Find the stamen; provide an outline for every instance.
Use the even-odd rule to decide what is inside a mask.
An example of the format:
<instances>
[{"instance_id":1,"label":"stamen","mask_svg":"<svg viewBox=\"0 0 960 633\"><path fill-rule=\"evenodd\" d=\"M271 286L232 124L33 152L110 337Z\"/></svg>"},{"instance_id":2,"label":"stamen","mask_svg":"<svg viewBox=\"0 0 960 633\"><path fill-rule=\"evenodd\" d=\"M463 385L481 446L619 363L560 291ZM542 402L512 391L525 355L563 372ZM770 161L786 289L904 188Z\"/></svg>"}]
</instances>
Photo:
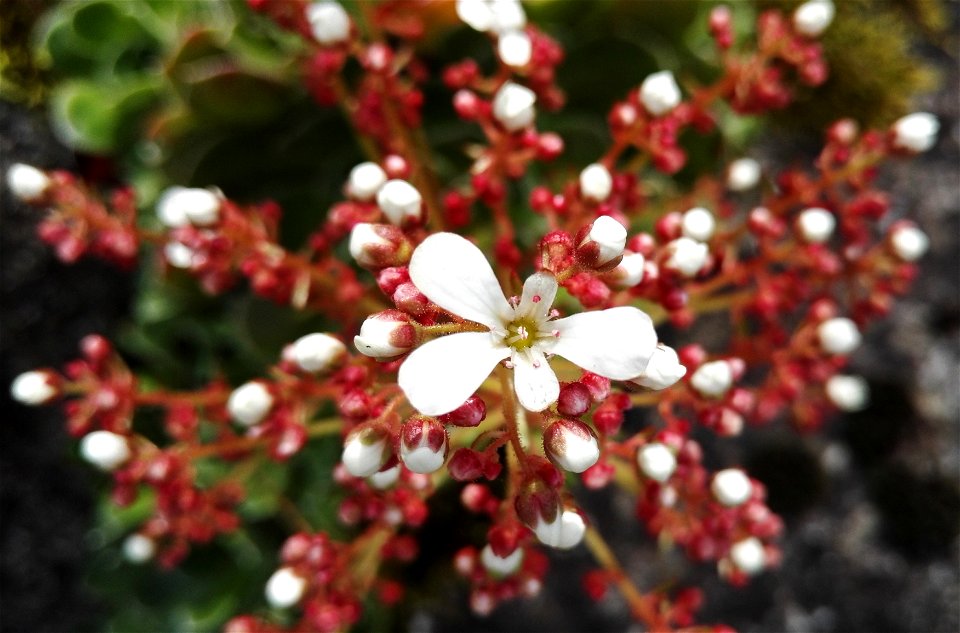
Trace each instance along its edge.
<instances>
[{"instance_id":1,"label":"stamen","mask_svg":"<svg viewBox=\"0 0 960 633\"><path fill-rule=\"evenodd\" d=\"M560 313L558 309L554 308L550 310L549 314L549 318L553 319L554 318L560 317Z\"/></svg>"},{"instance_id":2,"label":"stamen","mask_svg":"<svg viewBox=\"0 0 960 633\"><path fill-rule=\"evenodd\" d=\"M509 360L505 360L504 363L504 367L508 369L513 369L515 366L513 362Z\"/></svg>"},{"instance_id":3,"label":"stamen","mask_svg":"<svg viewBox=\"0 0 960 633\"><path fill-rule=\"evenodd\" d=\"M539 295L534 295L532 298L533 303L539 303L541 300L541 296Z\"/></svg>"}]
</instances>

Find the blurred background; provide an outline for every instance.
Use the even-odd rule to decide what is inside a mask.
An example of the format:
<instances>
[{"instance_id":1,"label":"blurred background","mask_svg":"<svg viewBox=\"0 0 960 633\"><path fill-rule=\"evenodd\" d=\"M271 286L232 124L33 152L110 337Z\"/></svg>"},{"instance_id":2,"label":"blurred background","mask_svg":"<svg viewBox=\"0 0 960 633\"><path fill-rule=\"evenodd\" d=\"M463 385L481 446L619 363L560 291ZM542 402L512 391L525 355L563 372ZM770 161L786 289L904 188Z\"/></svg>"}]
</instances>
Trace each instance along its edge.
<instances>
[{"instance_id":1,"label":"blurred background","mask_svg":"<svg viewBox=\"0 0 960 633\"><path fill-rule=\"evenodd\" d=\"M960 521L960 160L958 42L960 3L933 0L843 1L823 41L832 74L827 84L770 119L729 117L717 134L683 140L693 159L677 178L679 189L748 149L769 168L808 163L816 154L823 125L844 115L881 128L909 111L928 110L941 119L940 143L928 154L886 167L880 176L898 214L914 218L932 239L912 293L869 332L851 367L869 380L874 399L866 411L837 418L815 437L799 436L785 424L749 431L739 443L702 436L711 466L739 462L769 487L770 506L787 520L783 566L738 590L718 581L714 568L690 566L679 553L663 556L635 521L632 499L609 490L579 497L642 588L669 578L704 587L708 599L698 621L729 624L742 631L960 631L959 527ZM262 603L262 590L285 532L274 518L277 490L288 490L317 526L336 530L327 472L339 453L335 443L319 443L284 475L265 480L246 509L249 529L194 552L179 570L168 572L123 563L117 544L142 515L143 506L119 513L102 499L109 482L78 461L57 408L28 410L10 401L5 386L20 372L74 358L78 340L90 332L106 334L144 379L177 388L196 387L220 372L236 383L259 373L288 341L325 323L254 297L242 289L214 299L201 293L191 280L144 270L124 272L91 259L64 267L34 235L39 212L15 202L5 189L0 193L1 435L0 447L0 629L7 631L215 631L229 616ZM74 171L104 186L131 181L146 208L165 185L217 185L238 201L275 198L285 209L282 238L291 248L318 223L361 154L337 109L319 108L301 86L296 59L301 43L236 1L98 0L59 3L36 0L3 0L0 14L0 170L15 162ZM711 2L556 1L527 4L531 20L563 44L567 56L558 73L569 103L561 113L540 116L540 128L562 133L568 148L554 178L568 176L596 157L607 144L606 110L649 73L664 68L704 82L716 73L704 24ZM469 616L465 589L448 566L469 527L451 535L458 489L437 497L421 540L433 545L402 573L411 598L393 616L372 608L361 629L435 631L625 631L629 626L625 605L615 596L596 606L580 590L580 575L591 566L587 552L551 553L551 572L540 598L503 606L486 620ZM458 121L437 78L426 85L425 130L438 157L436 168L446 183L464 178L464 145L480 138L479 131ZM449 6L436 2L430 10L434 25L419 52L430 69L470 56L488 68L493 55L483 36L457 25ZM758 9L797 3L737 2L737 32L748 33ZM709 330L678 333L678 344L709 337ZM649 422L638 412L630 424Z\"/></svg>"}]
</instances>

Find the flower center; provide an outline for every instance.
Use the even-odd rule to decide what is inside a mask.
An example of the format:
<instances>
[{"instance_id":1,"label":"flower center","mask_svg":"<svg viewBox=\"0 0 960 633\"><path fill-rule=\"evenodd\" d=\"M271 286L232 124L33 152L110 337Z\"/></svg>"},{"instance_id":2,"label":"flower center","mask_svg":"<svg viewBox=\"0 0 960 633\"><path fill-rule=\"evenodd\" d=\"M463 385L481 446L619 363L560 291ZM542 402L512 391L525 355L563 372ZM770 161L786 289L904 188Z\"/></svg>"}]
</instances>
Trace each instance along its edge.
<instances>
[{"instance_id":1,"label":"flower center","mask_svg":"<svg viewBox=\"0 0 960 633\"><path fill-rule=\"evenodd\" d=\"M539 337L539 330L537 321L530 317L521 317L511 322L507 327L507 333L503 341L514 350L521 351L532 347Z\"/></svg>"}]
</instances>

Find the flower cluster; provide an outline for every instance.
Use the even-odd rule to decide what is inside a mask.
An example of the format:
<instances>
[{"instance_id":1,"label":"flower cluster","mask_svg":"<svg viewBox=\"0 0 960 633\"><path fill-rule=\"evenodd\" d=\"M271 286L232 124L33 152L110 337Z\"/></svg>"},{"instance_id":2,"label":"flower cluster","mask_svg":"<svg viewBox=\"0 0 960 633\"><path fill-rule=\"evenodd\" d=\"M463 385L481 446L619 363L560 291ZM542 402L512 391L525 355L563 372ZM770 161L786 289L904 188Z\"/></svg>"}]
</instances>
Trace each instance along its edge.
<instances>
[{"instance_id":1,"label":"flower cluster","mask_svg":"<svg viewBox=\"0 0 960 633\"><path fill-rule=\"evenodd\" d=\"M290 341L266 373L234 388L219 379L195 391L164 391L139 381L105 339L94 335L81 342L83 357L62 370L28 371L10 386L14 399L33 406L64 398L68 428L80 441L80 456L113 477L113 502L124 506L151 490L152 513L123 546L128 560L176 565L193 545L240 528L245 490L258 467L285 468L311 443L337 436L339 460L329 475L338 489L335 516L352 537L339 540L300 517L264 590L271 615L238 615L225 626L230 633L285 630L342 631L359 621L368 593L389 605L400 599L403 587L384 573L384 561L410 562L422 546L416 538L439 491L456 489L463 509L487 529L484 541L465 541L449 563L470 585L470 607L487 615L502 601L538 593L549 569L545 549L587 546L599 564L583 581L589 596L600 600L613 585L627 598L632 616L653 631L692 627L700 592L637 588L579 502L588 491L614 485L635 495L637 517L650 534L683 549L692 561L713 561L723 579L738 585L778 564L782 521L766 506L764 486L735 464L710 473L693 433L696 426L732 438L751 426L786 418L802 431L817 430L835 410L856 411L868 402L865 381L842 371L871 320L884 315L908 286L929 239L910 221L890 221L891 200L874 182L880 162L925 151L937 141L938 121L925 112L906 116L886 130L861 131L849 118L834 123L813 166L776 171L747 156L720 166L671 200L650 183L687 165L684 136L716 130L720 111L755 115L786 107L799 87L817 87L829 72L818 38L835 16L830 0L811 0L787 16L772 10L758 15L754 39L737 36L732 27L736 5L715 7L707 23L721 66L714 83L699 85L674 68L644 76L607 114L611 144L594 162L518 193L516 181L530 182L564 151L561 135L538 130L538 110L558 110L565 100L554 79L564 50L532 24L517 0L456 0L455 16L489 39L496 67L486 72L472 59L438 68L457 117L480 132L467 179L441 183L420 130L429 69L414 46L435 23L430 8L401 2L359 3L357 16L330 0L247 0L250 7L298 38L303 85L320 105L340 105L369 156L343 177L343 198L333 203L300 252L289 251L278 240L282 209L275 202L243 203L217 188L169 187L139 222L131 189L102 195L69 174L16 165L7 173L7 185L21 200L49 210L38 231L66 262L88 252L126 266L153 257L161 274L186 273L210 294L220 294L244 278L251 292L337 324ZM714 312L736 324L726 341L688 341L687 327ZM143 431L137 414L146 408L163 412L163 439ZM652 422L640 428L624 423L628 410L647 407ZM208 462L223 466L213 481L203 480Z\"/></svg>"}]
</instances>

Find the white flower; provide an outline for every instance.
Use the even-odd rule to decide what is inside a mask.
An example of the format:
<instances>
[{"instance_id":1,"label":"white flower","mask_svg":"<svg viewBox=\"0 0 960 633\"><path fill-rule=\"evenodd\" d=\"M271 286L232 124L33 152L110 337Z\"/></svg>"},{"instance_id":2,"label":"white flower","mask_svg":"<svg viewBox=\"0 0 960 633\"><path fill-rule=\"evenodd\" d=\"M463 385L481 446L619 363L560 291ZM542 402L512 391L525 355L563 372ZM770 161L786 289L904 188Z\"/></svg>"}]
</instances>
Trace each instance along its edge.
<instances>
[{"instance_id":1,"label":"white flower","mask_svg":"<svg viewBox=\"0 0 960 633\"><path fill-rule=\"evenodd\" d=\"M763 570L766 564L766 557L764 548L760 540L755 537L748 537L732 545L730 549L730 559L738 569L746 574L751 575L758 573Z\"/></svg>"},{"instance_id":2,"label":"white flower","mask_svg":"<svg viewBox=\"0 0 960 633\"><path fill-rule=\"evenodd\" d=\"M756 186L759 182L761 174L761 166L757 161L751 158L741 158L732 162L729 166L727 174L727 187L733 191L745 191L751 189Z\"/></svg>"},{"instance_id":3,"label":"white flower","mask_svg":"<svg viewBox=\"0 0 960 633\"><path fill-rule=\"evenodd\" d=\"M702 395L715 398L723 396L733 384L733 372L729 363L723 359L705 363L696 369L690 379L691 386Z\"/></svg>"},{"instance_id":4,"label":"white flower","mask_svg":"<svg viewBox=\"0 0 960 633\"><path fill-rule=\"evenodd\" d=\"M350 172L347 187L348 194L358 200L368 200L372 199L387 181L387 174L378 164L371 162L364 162L355 166Z\"/></svg>"},{"instance_id":5,"label":"white flower","mask_svg":"<svg viewBox=\"0 0 960 633\"><path fill-rule=\"evenodd\" d=\"M368 477L376 473L386 462L390 455L387 436L383 429L371 426L357 428L346 437L341 459L348 472L355 477Z\"/></svg>"},{"instance_id":6,"label":"white flower","mask_svg":"<svg viewBox=\"0 0 960 633\"><path fill-rule=\"evenodd\" d=\"M274 400L270 392L262 382L256 381L251 381L235 389L228 398L227 409L232 419L244 426L251 426L260 422L272 408Z\"/></svg>"},{"instance_id":7,"label":"white flower","mask_svg":"<svg viewBox=\"0 0 960 633\"><path fill-rule=\"evenodd\" d=\"M714 232L716 224L713 214L707 209L700 207L695 207L685 212L682 217L681 224L681 229L684 236L700 242L706 242L711 238Z\"/></svg>"},{"instance_id":8,"label":"white flower","mask_svg":"<svg viewBox=\"0 0 960 633\"><path fill-rule=\"evenodd\" d=\"M507 577L512 575L519 569L524 557L524 550L518 547L506 557L502 558L496 555L490 545L486 545L481 552L480 559L483 565L493 576L500 577Z\"/></svg>"},{"instance_id":9,"label":"white flower","mask_svg":"<svg viewBox=\"0 0 960 633\"><path fill-rule=\"evenodd\" d=\"M686 367L679 362L679 357L674 349L659 342L644 373L638 377L631 379L631 382L653 390L661 390L671 386L681 379L686 373Z\"/></svg>"},{"instance_id":10,"label":"white flower","mask_svg":"<svg viewBox=\"0 0 960 633\"><path fill-rule=\"evenodd\" d=\"M47 371L37 370L23 373L17 376L11 384L10 389L11 398L22 404L33 406L44 404L57 395L57 389L51 382L51 376Z\"/></svg>"},{"instance_id":11,"label":"white flower","mask_svg":"<svg viewBox=\"0 0 960 633\"><path fill-rule=\"evenodd\" d=\"M547 523L541 518L534 529L534 533L543 544L560 549L569 549L579 544L584 535L586 528L583 518L578 512L570 510L559 511L553 522Z\"/></svg>"},{"instance_id":12,"label":"white flower","mask_svg":"<svg viewBox=\"0 0 960 633\"><path fill-rule=\"evenodd\" d=\"M400 457L406 467L414 473L427 474L435 472L444 464L448 447L446 431L441 423L432 419L415 417L404 423L400 443Z\"/></svg>"},{"instance_id":13,"label":"white flower","mask_svg":"<svg viewBox=\"0 0 960 633\"><path fill-rule=\"evenodd\" d=\"M930 113L920 112L907 115L895 122L893 126L894 138L894 145L902 149L917 153L924 152L932 148L936 141L940 126L936 117Z\"/></svg>"},{"instance_id":14,"label":"white flower","mask_svg":"<svg viewBox=\"0 0 960 633\"><path fill-rule=\"evenodd\" d=\"M793 20L794 28L800 33L809 37L817 37L830 25L834 18L835 8L831 0L810 0L797 8L793 14Z\"/></svg>"},{"instance_id":15,"label":"white flower","mask_svg":"<svg viewBox=\"0 0 960 633\"><path fill-rule=\"evenodd\" d=\"M272 574L265 587L265 595L268 602L273 608L285 608L293 606L302 598L307 586L306 579L298 575L290 568L282 567Z\"/></svg>"},{"instance_id":16,"label":"white flower","mask_svg":"<svg viewBox=\"0 0 960 633\"><path fill-rule=\"evenodd\" d=\"M915 226L909 224L896 227L892 232L890 238L890 243L896 256L903 261L908 262L912 262L916 261L926 253L929 247L929 239L925 233Z\"/></svg>"},{"instance_id":17,"label":"white flower","mask_svg":"<svg viewBox=\"0 0 960 633\"><path fill-rule=\"evenodd\" d=\"M130 535L124 540L122 548L125 559L132 563L138 564L143 563L153 558L156 551L156 544L154 540L142 534L136 533Z\"/></svg>"},{"instance_id":18,"label":"white flower","mask_svg":"<svg viewBox=\"0 0 960 633\"><path fill-rule=\"evenodd\" d=\"M551 424L546 430L543 438L544 450L548 458L563 470L576 473L584 472L598 461L600 454L600 448L598 440L594 432L585 424L576 420L560 419Z\"/></svg>"},{"instance_id":19,"label":"white flower","mask_svg":"<svg viewBox=\"0 0 960 633\"><path fill-rule=\"evenodd\" d=\"M376 472L368 477L367 480L375 489L383 490L390 488L398 481L401 473L401 465L398 464L393 467L385 470Z\"/></svg>"},{"instance_id":20,"label":"white flower","mask_svg":"<svg viewBox=\"0 0 960 633\"><path fill-rule=\"evenodd\" d=\"M752 493L752 485L748 477L741 469L732 468L717 472L714 476L711 485L711 490L715 498L722 504L729 507L739 506L748 500Z\"/></svg>"},{"instance_id":21,"label":"white flower","mask_svg":"<svg viewBox=\"0 0 960 633\"><path fill-rule=\"evenodd\" d=\"M118 434L102 430L98 430L88 434L81 440L79 448L81 457L101 470L106 471L115 470L130 458L131 453L127 438Z\"/></svg>"},{"instance_id":22,"label":"white flower","mask_svg":"<svg viewBox=\"0 0 960 633\"><path fill-rule=\"evenodd\" d=\"M216 223L219 219L219 213L221 205L221 198L214 191L200 188L187 188L176 186L166 189L160 196L156 204L156 213L161 223L168 228L178 228L192 224L196 226L208 226Z\"/></svg>"},{"instance_id":23,"label":"white flower","mask_svg":"<svg viewBox=\"0 0 960 633\"><path fill-rule=\"evenodd\" d=\"M822 208L807 208L800 213L797 220L800 233L804 240L811 243L823 243L829 240L833 234L836 225L836 221L833 214Z\"/></svg>"},{"instance_id":24,"label":"white flower","mask_svg":"<svg viewBox=\"0 0 960 633\"><path fill-rule=\"evenodd\" d=\"M326 333L313 333L297 339L291 346L290 355L293 361L304 371L313 372L323 371L331 368L346 355L346 347L341 341Z\"/></svg>"},{"instance_id":25,"label":"white flower","mask_svg":"<svg viewBox=\"0 0 960 633\"><path fill-rule=\"evenodd\" d=\"M497 51L500 58L506 65L521 68L527 65L530 61L532 54L532 43L529 36L525 31L518 30L504 33L500 35L497 44Z\"/></svg>"},{"instance_id":26,"label":"white flower","mask_svg":"<svg viewBox=\"0 0 960 633\"><path fill-rule=\"evenodd\" d=\"M665 70L650 75L644 79L640 89L640 100L649 113L655 116L660 116L669 112L681 102L682 96L679 88L671 71Z\"/></svg>"},{"instance_id":27,"label":"white flower","mask_svg":"<svg viewBox=\"0 0 960 633\"><path fill-rule=\"evenodd\" d=\"M178 241L172 241L165 244L163 249L164 257L171 266L182 269L187 269L192 268L195 251L188 246Z\"/></svg>"},{"instance_id":28,"label":"white flower","mask_svg":"<svg viewBox=\"0 0 960 633\"><path fill-rule=\"evenodd\" d=\"M594 268L601 268L608 264L613 265L614 260L622 256L627 238L627 230L621 223L609 216L599 216L592 224L588 232L577 247L577 258L581 264Z\"/></svg>"},{"instance_id":29,"label":"white flower","mask_svg":"<svg viewBox=\"0 0 960 633\"><path fill-rule=\"evenodd\" d=\"M409 269L411 280L428 299L454 315L486 326L490 331L456 333L431 340L414 350L400 367L398 382L411 404L425 415L439 415L453 411L471 396L499 362L509 358L514 372L514 387L520 403L530 411L541 411L558 399L559 381L547 361L546 354L557 354L594 373L616 380L625 380L643 373L656 347L657 339L650 317L637 308L625 307L582 313L555 320L551 308L558 289L556 278L548 272L535 273L525 281L521 298L512 305L506 300L492 270L480 250L464 238L450 233L438 233L429 237L414 250Z\"/></svg>"},{"instance_id":30,"label":"white flower","mask_svg":"<svg viewBox=\"0 0 960 633\"><path fill-rule=\"evenodd\" d=\"M613 180L609 171L604 165L597 163L593 163L582 170L579 177L580 190L584 197L590 199L601 202L607 199L612 191Z\"/></svg>"},{"instance_id":31,"label":"white flower","mask_svg":"<svg viewBox=\"0 0 960 633\"><path fill-rule=\"evenodd\" d=\"M396 226L402 226L412 222L418 222L423 218L422 205L422 197L420 193L415 187L405 180L395 179L386 182L377 193L377 203L389 221Z\"/></svg>"},{"instance_id":32,"label":"white flower","mask_svg":"<svg viewBox=\"0 0 960 633\"><path fill-rule=\"evenodd\" d=\"M361 326L360 334L354 337L354 347L364 355L379 359L386 359L396 357L410 350L416 342L416 332L407 315L397 310L386 310L367 317Z\"/></svg>"},{"instance_id":33,"label":"white flower","mask_svg":"<svg viewBox=\"0 0 960 633\"><path fill-rule=\"evenodd\" d=\"M515 83L507 81L501 86L494 97L492 104L494 118L507 130L511 132L517 131L531 125L535 116L535 109L536 95L530 89Z\"/></svg>"},{"instance_id":34,"label":"white flower","mask_svg":"<svg viewBox=\"0 0 960 633\"><path fill-rule=\"evenodd\" d=\"M637 454L638 466L647 477L662 483L667 481L676 470L677 462L675 455L667 446L661 443L652 443L641 447Z\"/></svg>"},{"instance_id":35,"label":"white flower","mask_svg":"<svg viewBox=\"0 0 960 633\"><path fill-rule=\"evenodd\" d=\"M518 0L456 0L456 11L459 18L475 30L483 32L492 31L496 33L501 33L522 29L526 24L526 16L522 6Z\"/></svg>"},{"instance_id":36,"label":"white flower","mask_svg":"<svg viewBox=\"0 0 960 633\"><path fill-rule=\"evenodd\" d=\"M306 16L311 28L312 33L317 42L327 45L347 40L350 34L350 20L349 16L342 6L336 2L330 1L309 4L306 10Z\"/></svg>"},{"instance_id":37,"label":"white flower","mask_svg":"<svg viewBox=\"0 0 960 633\"><path fill-rule=\"evenodd\" d=\"M10 191L19 199L25 201L37 200L45 193L51 182L47 174L35 167L17 162L9 168L6 174L6 184Z\"/></svg>"},{"instance_id":38,"label":"white flower","mask_svg":"<svg viewBox=\"0 0 960 633\"><path fill-rule=\"evenodd\" d=\"M842 317L825 320L817 327L817 333L822 349L830 354L839 355L844 355L848 354L858 347L861 341L861 335L855 323L850 319Z\"/></svg>"},{"instance_id":39,"label":"white flower","mask_svg":"<svg viewBox=\"0 0 960 633\"><path fill-rule=\"evenodd\" d=\"M632 287L640 283L644 278L646 260L642 254L624 250L622 259L615 269L610 272L613 284L622 288Z\"/></svg>"},{"instance_id":40,"label":"white flower","mask_svg":"<svg viewBox=\"0 0 960 633\"><path fill-rule=\"evenodd\" d=\"M665 264L666 268L676 271L687 277L694 277L705 265L709 256L709 249L706 244L687 237L680 237L667 244L666 248L670 255Z\"/></svg>"},{"instance_id":41,"label":"white flower","mask_svg":"<svg viewBox=\"0 0 960 633\"><path fill-rule=\"evenodd\" d=\"M869 400L869 388L866 381L860 376L834 375L825 383L825 391L828 398L839 410L851 412L859 411L865 408Z\"/></svg>"}]
</instances>

